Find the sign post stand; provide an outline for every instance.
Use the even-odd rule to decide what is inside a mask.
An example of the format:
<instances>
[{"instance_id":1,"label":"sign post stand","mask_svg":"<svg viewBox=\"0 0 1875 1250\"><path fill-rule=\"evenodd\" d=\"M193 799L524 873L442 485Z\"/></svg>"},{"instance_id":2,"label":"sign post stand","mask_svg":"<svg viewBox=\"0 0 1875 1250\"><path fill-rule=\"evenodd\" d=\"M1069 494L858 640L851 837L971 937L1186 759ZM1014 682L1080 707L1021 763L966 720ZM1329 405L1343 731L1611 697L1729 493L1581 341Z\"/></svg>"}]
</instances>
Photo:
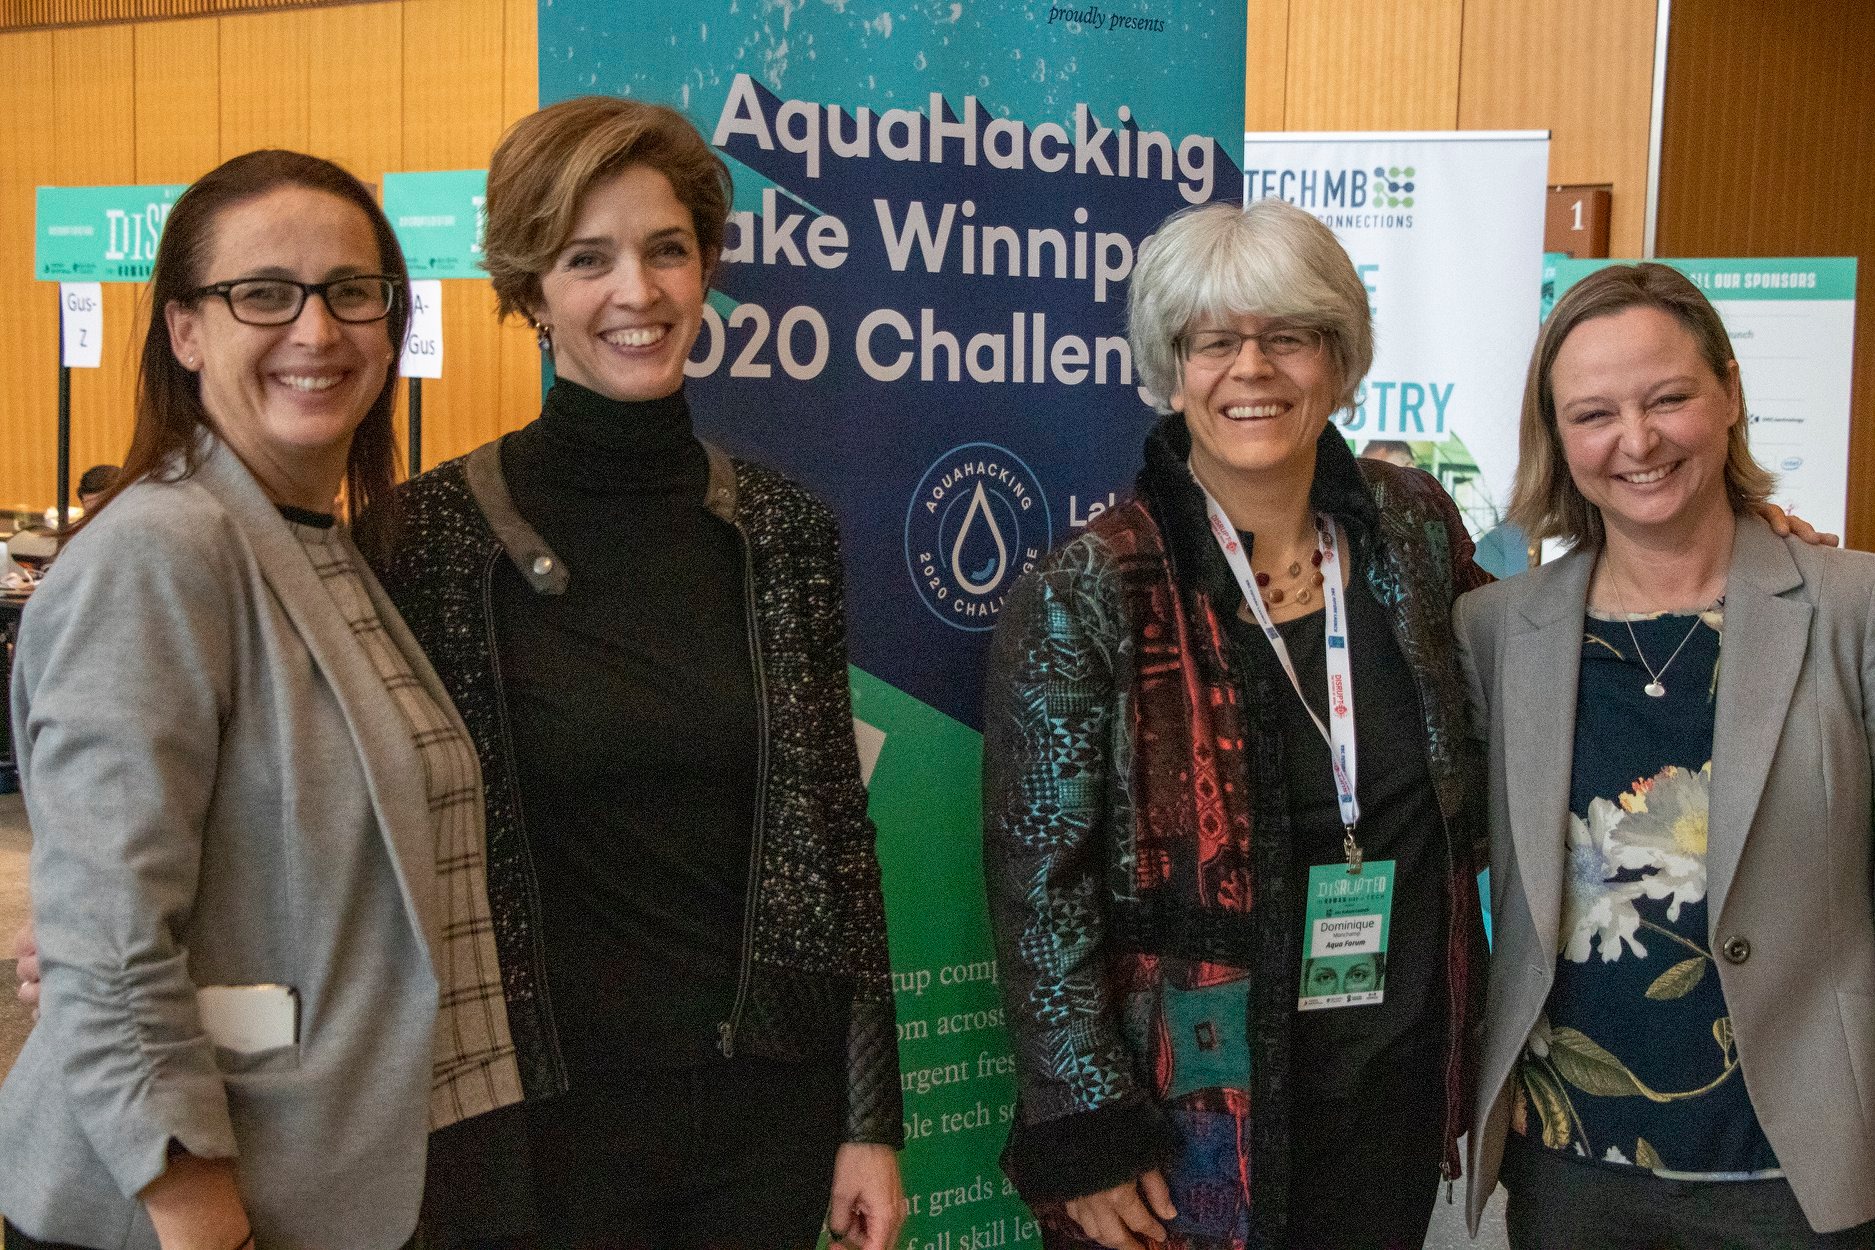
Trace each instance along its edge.
<instances>
[{"instance_id":1,"label":"sign post stand","mask_svg":"<svg viewBox=\"0 0 1875 1250\"><path fill-rule=\"evenodd\" d=\"M71 370L61 349L58 386L57 429L57 512L59 534L63 535L69 524L71 421ZM61 340L63 346L65 312L63 291L60 287L59 297Z\"/></svg>"},{"instance_id":2,"label":"sign post stand","mask_svg":"<svg viewBox=\"0 0 1875 1250\"><path fill-rule=\"evenodd\" d=\"M400 371L408 378L408 471L412 477L421 472L422 377L441 377L443 339L441 314L442 278L486 279L487 275L480 263L486 180L485 170L385 175L383 203L404 252L411 280L412 316Z\"/></svg>"},{"instance_id":3,"label":"sign post stand","mask_svg":"<svg viewBox=\"0 0 1875 1250\"><path fill-rule=\"evenodd\" d=\"M61 535L69 523L71 422L70 369L75 356L80 367L98 367L103 332L101 295L92 284L104 282L144 282L151 277L157 243L173 204L186 187L182 184L35 188L34 279L59 283L61 349L58 397L57 454L57 521ZM67 306L67 290L75 285L81 302ZM76 333L68 340L67 318L77 317Z\"/></svg>"}]
</instances>

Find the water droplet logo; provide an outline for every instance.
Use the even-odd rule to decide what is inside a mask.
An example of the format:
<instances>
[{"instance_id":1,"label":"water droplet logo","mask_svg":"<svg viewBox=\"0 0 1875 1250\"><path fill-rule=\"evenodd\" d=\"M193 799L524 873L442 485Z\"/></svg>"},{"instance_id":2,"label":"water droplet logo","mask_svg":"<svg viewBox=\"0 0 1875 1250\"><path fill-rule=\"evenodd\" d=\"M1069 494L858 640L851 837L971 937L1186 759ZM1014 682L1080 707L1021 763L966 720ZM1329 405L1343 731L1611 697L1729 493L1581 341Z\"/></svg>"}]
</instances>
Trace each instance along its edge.
<instances>
[{"instance_id":1,"label":"water droplet logo","mask_svg":"<svg viewBox=\"0 0 1875 1250\"><path fill-rule=\"evenodd\" d=\"M981 632L994 627L1004 599L1022 574L1035 567L1050 545L1052 533L1050 512L1038 479L1023 461L1007 449L988 443L969 443L950 449L929 466L914 492L907 514L905 537L907 567L918 594L928 610L954 628Z\"/></svg>"},{"instance_id":2,"label":"water droplet logo","mask_svg":"<svg viewBox=\"0 0 1875 1250\"><path fill-rule=\"evenodd\" d=\"M951 573L964 591L977 595L991 594L1002 581L1008 569L1008 548L988 504L988 497L983 483L979 481L972 492L970 504L951 546ZM969 570L975 559L967 551L966 540L974 538L979 529L987 531L994 544L994 553L982 552L987 557L974 573Z\"/></svg>"}]
</instances>

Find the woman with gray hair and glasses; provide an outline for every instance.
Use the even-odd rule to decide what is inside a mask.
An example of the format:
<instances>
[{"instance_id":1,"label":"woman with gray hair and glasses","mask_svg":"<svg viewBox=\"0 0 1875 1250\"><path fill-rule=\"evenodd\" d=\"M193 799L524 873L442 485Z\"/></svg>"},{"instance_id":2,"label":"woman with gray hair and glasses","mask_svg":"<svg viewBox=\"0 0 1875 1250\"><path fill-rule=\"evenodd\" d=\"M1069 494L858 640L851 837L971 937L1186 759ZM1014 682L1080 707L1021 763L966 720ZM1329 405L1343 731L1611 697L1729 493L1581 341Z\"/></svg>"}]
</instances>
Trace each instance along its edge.
<instances>
[{"instance_id":1,"label":"woman with gray hair and glasses","mask_svg":"<svg viewBox=\"0 0 1875 1250\"><path fill-rule=\"evenodd\" d=\"M1130 340L1142 375L1165 415L1148 436L1135 498L1105 514L1022 583L1006 606L992 653L985 726L985 864L1019 1074L1019 1110L1003 1164L1042 1218L1048 1247L1420 1247L1441 1174L1455 1176L1465 1112L1467 1042L1483 949L1476 885L1480 765L1470 745L1450 623L1454 598L1486 580L1454 504L1425 472L1353 456L1331 417L1351 405L1373 354L1367 291L1332 233L1304 210L1270 200L1190 209L1168 220L1144 248L1129 293Z\"/></svg>"}]
</instances>

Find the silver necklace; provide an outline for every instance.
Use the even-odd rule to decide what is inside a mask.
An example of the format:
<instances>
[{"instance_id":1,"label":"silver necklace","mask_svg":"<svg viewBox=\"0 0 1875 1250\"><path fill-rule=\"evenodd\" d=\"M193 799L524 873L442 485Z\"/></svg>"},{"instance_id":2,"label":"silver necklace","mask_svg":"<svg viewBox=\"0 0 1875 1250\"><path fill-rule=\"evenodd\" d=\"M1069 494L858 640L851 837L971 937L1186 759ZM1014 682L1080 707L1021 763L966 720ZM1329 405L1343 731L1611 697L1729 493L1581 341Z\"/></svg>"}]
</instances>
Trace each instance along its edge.
<instances>
[{"instance_id":1,"label":"silver necklace","mask_svg":"<svg viewBox=\"0 0 1875 1250\"><path fill-rule=\"evenodd\" d=\"M1609 579L1609 585L1615 596L1636 654L1651 679L1644 687L1645 694L1653 698L1665 697L1666 691L1661 679L1686 644L1703 623L1703 617L1696 613L1693 625L1659 670L1655 670L1648 662L1633 630L1631 618L1615 580L1611 575Z\"/></svg>"}]
</instances>

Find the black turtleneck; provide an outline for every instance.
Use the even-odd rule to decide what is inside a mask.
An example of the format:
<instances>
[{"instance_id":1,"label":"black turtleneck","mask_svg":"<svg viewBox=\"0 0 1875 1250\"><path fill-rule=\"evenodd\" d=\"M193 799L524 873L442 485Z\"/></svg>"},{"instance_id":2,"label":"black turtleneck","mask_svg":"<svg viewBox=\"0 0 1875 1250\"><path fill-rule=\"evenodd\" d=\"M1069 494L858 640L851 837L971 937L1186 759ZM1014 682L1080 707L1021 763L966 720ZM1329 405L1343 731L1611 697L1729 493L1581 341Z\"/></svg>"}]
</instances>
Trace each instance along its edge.
<instances>
[{"instance_id":1,"label":"black turtleneck","mask_svg":"<svg viewBox=\"0 0 1875 1250\"><path fill-rule=\"evenodd\" d=\"M562 379L551 388L539 419L501 441L501 464L518 512L536 529L569 573L564 594L539 594L504 560L493 582L498 648L523 811L542 889L547 979L563 1053L576 1089L629 1080L635 1067L695 1064L709 1057L735 992L756 798L757 712L744 593L744 554L736 529L703 508L708 467L682 392L649 402L617 402Z\"/></svg>"}]
</instances>

